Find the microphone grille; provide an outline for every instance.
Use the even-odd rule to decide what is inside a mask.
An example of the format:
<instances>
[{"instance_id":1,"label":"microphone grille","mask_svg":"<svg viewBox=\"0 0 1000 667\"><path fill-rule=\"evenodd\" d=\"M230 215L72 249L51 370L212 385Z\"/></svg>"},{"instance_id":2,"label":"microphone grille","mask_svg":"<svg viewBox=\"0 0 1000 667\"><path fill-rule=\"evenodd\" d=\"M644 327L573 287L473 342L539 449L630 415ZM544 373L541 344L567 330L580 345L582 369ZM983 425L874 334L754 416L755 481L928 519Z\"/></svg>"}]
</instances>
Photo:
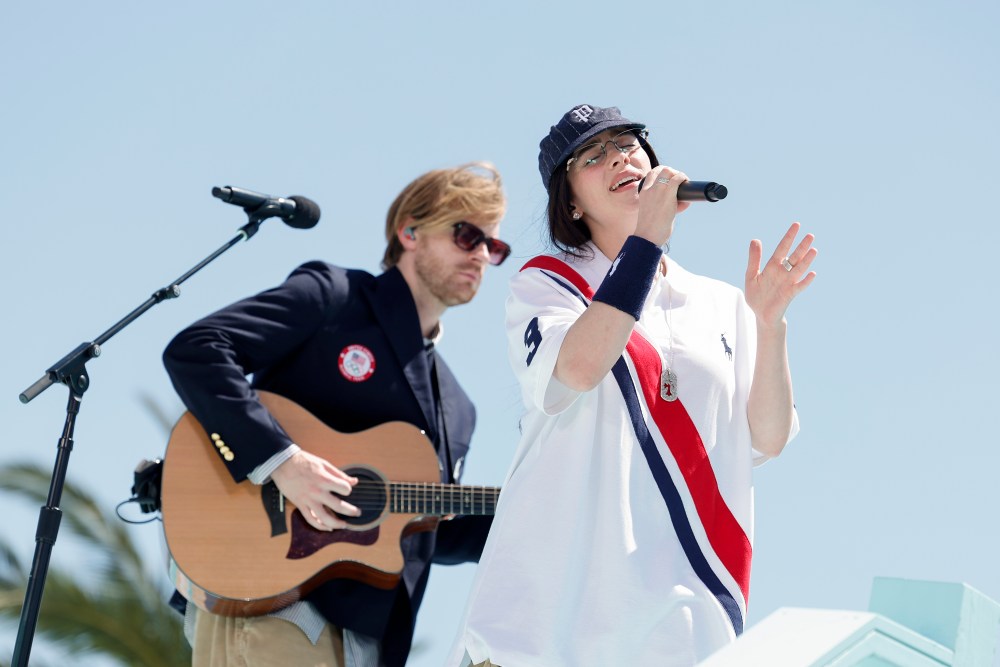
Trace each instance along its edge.
<instances>
[{"instance_id":1,"label":"microphone grille","mask_svg":"<svg viewBox=\"0 0 1000 667\"><path fill-rule=\"evenodd\" d=\"M718 201L727 197L728 193L728 189L723 185L712 182L706 189L706 196L709 201Z\"/></svg>"},{"instance_id":2,"label":"microphone grille","mask_svg":"<svg viewBox=\"0 0 1000 667\"><path fill-rule=\"evenodd\" d=\"M293 228L306 229L314 227L318 222L320 218L320 208L317 203L303 196L290 196L289 199L295 202L296 206L293 214L284 219L286 223Z\"/></svg>"}]
</instances>

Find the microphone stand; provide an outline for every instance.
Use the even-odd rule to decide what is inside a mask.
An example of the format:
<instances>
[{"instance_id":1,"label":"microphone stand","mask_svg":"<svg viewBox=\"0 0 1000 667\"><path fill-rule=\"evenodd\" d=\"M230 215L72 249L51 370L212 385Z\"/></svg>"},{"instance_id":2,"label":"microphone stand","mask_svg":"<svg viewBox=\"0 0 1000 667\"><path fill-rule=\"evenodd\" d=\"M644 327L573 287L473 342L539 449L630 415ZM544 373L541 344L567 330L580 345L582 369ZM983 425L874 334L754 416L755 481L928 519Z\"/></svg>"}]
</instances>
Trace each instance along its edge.
<instances>
[{"instance_id":1,"label":"microphone stand","mask_svg":"<svg viewBox=\"0 0 1000 667\"><path fill-rule=\"evenodd\" d=\"M36 627L44 585L47 576L52 549L56 540L62 516L59 506L73 443L73 432L84 394L91 383L85 364L91 359L99 356L103 344L156 304L180 295L179 285L242 240L248 240L256 234L262 221L280 213L277 205L269 203L252 210L247 207L248 221L233 238L166 287L159 289L147 300L91 342L85 342L50 367L42 377L19 395L20 401L26 404L56 382L66 384L70 390L63 430L57 446L57 455L46 503L41 509L35 536L36 547L25 593L11 667L26 667Z\"/></svg>"}]
</instances>

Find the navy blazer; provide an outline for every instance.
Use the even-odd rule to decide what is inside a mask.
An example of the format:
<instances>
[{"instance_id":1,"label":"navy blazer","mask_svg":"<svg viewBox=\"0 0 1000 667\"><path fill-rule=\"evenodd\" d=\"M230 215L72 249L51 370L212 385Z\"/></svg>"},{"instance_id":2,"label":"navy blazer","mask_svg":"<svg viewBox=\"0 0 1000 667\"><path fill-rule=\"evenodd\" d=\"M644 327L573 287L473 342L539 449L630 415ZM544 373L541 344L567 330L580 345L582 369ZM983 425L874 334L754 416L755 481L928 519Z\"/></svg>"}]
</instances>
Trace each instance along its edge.
<instances>
[{"instance_id":1,"label":"navy blazer","mask_svg":"<svg viewBox=\"0 0 1000 667\"><path fill-rule=\"evenodd\" d=\"M279 394L298 403L335 430L350 434L392 420L403 420L424 429L437 449L442 482L457 482L475 424L475 409L440 356L426 351L412 294L398 269L393 268L376 277L363 271L342 269L322 262L310 262L296 269L282 285L233 304L191 325L175 337L164 351L164 363L178 394L207 432L219 433L230 451L215 450L237 482L293 442L256 398L255 388ZM451 563L478 561L492 519L488 517L460 517L441 522L437 530L403 538L404 571L400 585L387 592L350 579L335 579L317 588L308 598L332 624L383 639L386 663L402 665L409 650L416 615L426 586L430 562ZM374 359L374 371L364 381L352 381L340 371L340 354L350 345L363 345ZM446 433L439 432L428 356L434 355Z\"/></svg>"}]
</instances>

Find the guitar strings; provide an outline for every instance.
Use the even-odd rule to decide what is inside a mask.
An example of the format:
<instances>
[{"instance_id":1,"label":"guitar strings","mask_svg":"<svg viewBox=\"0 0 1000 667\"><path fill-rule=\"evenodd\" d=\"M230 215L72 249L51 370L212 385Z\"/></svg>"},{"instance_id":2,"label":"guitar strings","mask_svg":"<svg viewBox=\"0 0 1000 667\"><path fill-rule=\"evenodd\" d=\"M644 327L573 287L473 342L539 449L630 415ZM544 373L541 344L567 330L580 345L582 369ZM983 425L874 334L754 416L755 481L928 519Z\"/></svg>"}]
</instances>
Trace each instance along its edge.
<instances>
[{"instance_id":1,"label":"guitar strings","mask_svg":"<svg viewBox=\"0 0 1000 667\"><path fill-rule=\"evenodd\" d=\"M429 482L388 482L372 480L360 480L349 495L334 494L360 509L373 511L383 509L387 504L425 507L436 503L465 506L471 505L474 509L477 505L482 505L484 510L487 504L496 504L500 490L494 487L468 485L460 487L448 484ZM429 497L427 493L439 493L441 497L435 498Z\"/></svg>"}]
</instances>

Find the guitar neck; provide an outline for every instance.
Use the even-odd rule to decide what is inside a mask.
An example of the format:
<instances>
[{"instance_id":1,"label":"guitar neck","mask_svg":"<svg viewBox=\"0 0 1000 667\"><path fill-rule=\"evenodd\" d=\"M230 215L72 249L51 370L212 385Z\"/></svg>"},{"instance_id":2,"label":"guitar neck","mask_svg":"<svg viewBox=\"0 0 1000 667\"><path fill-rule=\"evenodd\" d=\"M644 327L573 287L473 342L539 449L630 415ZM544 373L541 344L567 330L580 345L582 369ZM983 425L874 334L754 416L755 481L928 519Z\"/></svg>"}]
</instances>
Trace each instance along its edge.
<instances>
[{"instance_id":1,"label":"guitar neck","mask_svg":"<svg viewBox=\"0 0 1000 667\"><path fill-rule=\"evenodd\" d=\"M498 487L493 487L412 482L389 482L389 511L397 513L412 513L443 516L448 514L485 516L494 515L500 491Z\"/></svg>"}]
</instances>

